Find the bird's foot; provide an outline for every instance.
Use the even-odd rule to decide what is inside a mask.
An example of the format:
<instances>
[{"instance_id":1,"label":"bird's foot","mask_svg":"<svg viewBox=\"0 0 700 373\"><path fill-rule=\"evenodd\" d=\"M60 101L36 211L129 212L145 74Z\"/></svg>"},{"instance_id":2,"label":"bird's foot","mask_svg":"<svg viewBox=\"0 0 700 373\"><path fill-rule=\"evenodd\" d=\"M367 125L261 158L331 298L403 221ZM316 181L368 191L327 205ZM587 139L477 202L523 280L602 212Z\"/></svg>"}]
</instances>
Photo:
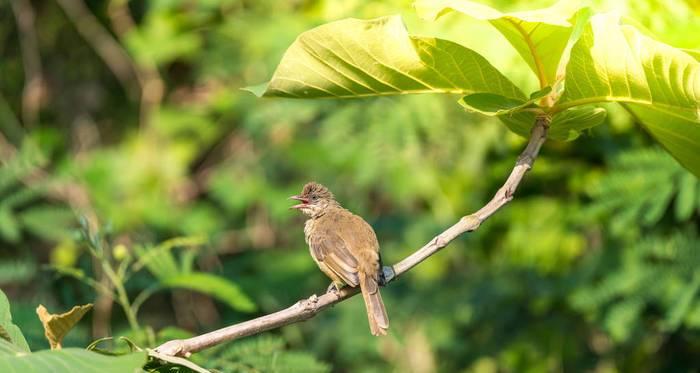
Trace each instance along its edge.
<instances>
[{"instance_id":1,"label":"bird's foot","mask_svg":"<svg viewBox=\"0 0 700 373\"><path fill-rule=\"evenodd\" d=\"M334 282L332 282L328 287L326 293L330 293L335 294L337 295L340 289L340 287Z\"/></svg>"},{"instance_id":2,"label":"bird's foot","mask_svg":"<svg viewBox=\"0 0 700 373\"><path fill-rule=\"evenodd\" d=\"M396 274L392 266L383 266L379 274L379 284L380 286L384 286L394 279L396 276Z\"/></svg>"}]
</instances>

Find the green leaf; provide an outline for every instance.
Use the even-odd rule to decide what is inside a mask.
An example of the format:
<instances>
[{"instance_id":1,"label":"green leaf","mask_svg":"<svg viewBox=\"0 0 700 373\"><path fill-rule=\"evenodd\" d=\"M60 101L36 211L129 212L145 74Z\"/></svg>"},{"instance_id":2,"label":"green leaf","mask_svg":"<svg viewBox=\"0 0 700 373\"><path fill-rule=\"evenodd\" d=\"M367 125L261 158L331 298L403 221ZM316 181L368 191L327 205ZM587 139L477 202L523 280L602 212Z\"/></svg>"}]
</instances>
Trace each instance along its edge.
<instances>
[{"instance_id":1,"label":"green leaf","mask_svg":"<svg viewBox=\"0 0 700 373\"><path fill-rule=\"evenodd\" d=\"M419 15L427 20L434 20L447 13L454 11L462 13L477 19L489 21L494 27L500 31L522 57L537 76L541 87L552 85L556 81L560 65L566 61L566 54L567 46L572 45L578 35L574 30L574 24L584 24L591 11L587 8L580 9L574 1L561 1L548 8L536 10L508 13L504 13L479 3L463 0L419 0L414 5Z\"/></svg>"},{"instance_id":2,"label":"green leaf","mask_svg":"<svg viewBox=\"0 0 700 373\"><path fill-rule=\"evenodd\" d=\"M87 304L85 305L75 306L70 310L62 314L49 314L47 310L43 305L39 305L36 310L38 316L45 330L45 335L49 342L51 349L61 349L61 344L64 337L82 318L92 308L93 304Z\"/></svg>"},{"instance_id":3,"label":"green leaf","mask_svg":"<svg viewBox=\"0 0 700 373\"><path fill-rule=\"evenodd\" d=\"M140 352L119 356L108 356L76 348L70 348L59 350L46 350L33 353L16 353L6 341L0 339L0 372L43 373L47 372L58 373L113 373L140 372L142 367L146 362L146 352Z\"/></svg>"},{"instance_id":4,"label":"green leaf","mask_svg":"<svg viewBox=\"0 0 700 373\"><path fill-rule=\"evenodd\" d=\"M468 94L480 92L495 93L511 98L525 99L523 93L484 58L476 52L450 41L434 38L409 36L399 15L368 20L348 19L332 22L302 33L286 52L272 78L263 92L263 97L316 98L325 97L346 98L417 93L439 93ZM251 92L259 94L262 90L260 86L249 88Z\"/></svg>"},{"instance_id":5,"label":"green leaf","mask_svg":"<svg viewBox=\"0 0 700 373\"><path fill-rule=\"evenodd\" d=\"M224 278L212 274L197 272L178 275L166 278L161 281L161 285L170 288L182 288L197 291L214 297L224 302L234 309L245 312L251 312L256 310L256 307L252 300L242 291L238 285Z\"/></svg>"},{"instance_id":6,"label":"green leaf","mask_svg":"<svg viewBox=\"0 0 700 373\"><path fill-rule=\"evenodd\" d=\"M680 49L683 51L695 59L695 60L700 61L700 50L686 49Z\"/></svg>"},{"instance_id":7,"label":"green leaf","mask_svg":"<svg viewBox=\"0 0 700 373\"><path fill-rule=\"evenodd\" d=\"M39 206L27 209L18 214L19 219L26 230L46 240L59 241L66 238L70 234L72 226L75 221L75 214L68 209L49 206Z\"/></svg>"},{"instance_id":8,"label":"green leaf","mask_svg":"<svg viewBox=\"0 0 700 373\"><path fill-rule=\"evenodd\" d=\"M584 107L569 109L554 116L548 133L548 137L560 141L570 141L576 139L580 135L581 131L594 127L603 123L608 112L602 108Z\"/></svg>"},{"instance_id":9,"label":"green leaf","mask_svg":"<svg viewBox=\"0 0 700 373\"><path fill-rule=\"evenodd\" d=\"M13 243L17 242L20 238L20 234L21 234L19 225L15 217L10 209L4 207L0 207L0 237L8 241Z\"/></svg>"},{"instance_id":10,"label":"green leaf","mask_svg":"<svg viewBox=\"0 0 700 373\"><path fill-rule=\"evenodd\" d=\"M29 347L19 327L12 322L12 315L11 315L9 302L5 294L0 289L0 331L1 339L12 343L19 351L28 352L30 351Z\"/></svg>"},{"instance_id":11,"label":"green leaf","mask_svg":"<svg viewBox=\"0 0 700 373\"><path fill-rule=\"evenodd\" d=\"M668 309L666 317L662 324L663 328L668 331L673 331L677 329L690 310L694 300L695 300L695 295L700 288L700 276L697 272L691 281L684 288L680 296L676 301L674 305Z\"/></svg>"},{"instance_id":12,"label":"green leaf","mask_svg":"<svg viewBox=\"0 0 700 373\"><path fill-rule=\"evenodd\" d=\"M551 92L551 86L544 89L533 93L528 101L510 98L501 95L490 93L477 93L465 96L458 102L469 111L476 112L489 116L496 116L513 113L519 110L532 105L537 101Z\"/></svg>"},{"instance_id":13,"label":"green leaf","mask_svg":"<svg viewBox=\"0 0 700 373\"><path fill-rule=\"evenodd\" d=\"M564 94L555 107L561 109L594 102L615 101L624 103L625 108L634 114L653 136L683 165L694 173L700 176L700 87L700 62L685 52L645 36L632 26L620 24L618 17L607 14L593 16L579 40L572 49L569 63L567 67Z\"/></svg>"},{"instance_id":14,"label":"green leaf","mask_svg":"<svg viewBox=\"0 0 700 373\"><path fill-rule=\"evenodd\" d=\"M699 186L698 179L693 175L689 173L685 173L681 175L678 195L675 204L675 216L677 221L685 221L690 218L695 209L696 201L700 196L696 195Z\"/></svg>"},{"instance_id":15,"label":"green leaf","mask_svg":"<svg viewBox=\"0 0 700 373\"><path fill-rule=\"evenodd\" d=\"M558 113L553 116L547 136L548 138L560 141L570 141L576 139L582 131L596 126L602 124L606 116L606 110L602 108L584 107L579 107L566 110ZM528 112L518 112L511 115L503 115L498 117L510 129L521 136L528 137L535 120L535 114Z\"/></svg>"},{"instance_id":16,"label":"green leaf","mask_svg":"<svg viewBox=\"0 0 700 373\"><path fill-rule=\"evenodd\" d=\"M700 176L700 133L700 120L692 120L672 115L664 110L658 110L657 108L640 105L626 104L622 105L635 116L638 120L661 145L684 167L695 174L696 176ZM695 75L700 77L700 73ZM700 91L700 84L698 87Z\"/></svg>"}]
</instances>

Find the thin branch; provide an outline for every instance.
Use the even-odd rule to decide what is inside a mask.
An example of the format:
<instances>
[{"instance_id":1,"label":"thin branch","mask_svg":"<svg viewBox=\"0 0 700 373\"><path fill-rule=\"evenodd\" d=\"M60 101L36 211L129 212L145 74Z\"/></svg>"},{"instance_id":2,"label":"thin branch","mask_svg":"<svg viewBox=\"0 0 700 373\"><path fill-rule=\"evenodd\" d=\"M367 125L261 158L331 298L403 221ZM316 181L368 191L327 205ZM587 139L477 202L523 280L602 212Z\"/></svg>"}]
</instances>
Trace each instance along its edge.
<instances>
[{"instance_id":1,"label":"thin branch","mask_svg":"<svg viewBox=\"0 0 700 373\"><path fill-rule=\"evenodd\" d=\"M77 30L82 36L92 47L104 62L114 74L121 84L130 95L134 96L138 93L140 88L136 83L137 73L135 68L129 55L107 30L103 27L98 19L89 9L82 0L56 0L59 5L74 24Z\"/></svg>"},{"instance_id":2,"label":"thin branch","mask_svg":"<svg viewBox=\"0 0 700 373\"><path fill-rule=\"evenodd\" d=\"M22 96L22 118L25 126L28 127L35 125L38 119L38 113L41 103L41 99L44 94L44 82L35 26L35 12L29 0L14 0L10 1L19 32L21 50L24 70L25 80L24 88Z\"/></svg>"},{"instance_id":3,"label":"thin branch","mask_svg":"<svg viewBox=\"0 0 700 373\"><path fill-rule=\"evenodd\" d=\"M434 238L424 246L395 265L383 268L384 286L440 250L463 233L474 231L487 219L511 200L525 173L531 169L542 145L545 141L551 118L547 116L539 116L535 121L528 144L521 154L506 181L490 201L475 213L463 217L455 224ZM316 314L330 306L356 295L360 291L356 288L345 287L339 291L326 293L320 296L313 295L307 299L303 299L283 310L188 339L168 341L155 349L159 353L167 355L188 357L194 353L219 344L312 318Z\"/></svg>"},{"instance_id":4,"label":"thin branch","mask_svg":"<svg viewBox=\"0 0 700 373\"><path fill-rule=\"evenodd\" d=\"M148 128L154 113L157 112L163 98L165 90L165 84L160 76L156 62L151 59L141 55L141 58L132 65L141 88L140 107L140 127L143 129ZM107 14L114 30L117 36L122 43L126 43L125 36L136 27L128 6L128 0L112 0L109 2Z\"/></svg>"}]
</instances>

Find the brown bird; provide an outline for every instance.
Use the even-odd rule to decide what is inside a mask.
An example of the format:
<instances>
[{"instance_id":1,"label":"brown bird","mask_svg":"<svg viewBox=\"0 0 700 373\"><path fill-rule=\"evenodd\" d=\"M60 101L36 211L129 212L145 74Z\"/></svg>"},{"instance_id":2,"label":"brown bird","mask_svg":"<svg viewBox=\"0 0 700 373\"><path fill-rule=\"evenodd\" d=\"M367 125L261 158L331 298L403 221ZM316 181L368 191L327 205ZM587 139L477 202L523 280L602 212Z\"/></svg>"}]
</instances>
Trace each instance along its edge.
<instances>
[{"instance_id":1,"label":"brown bird","mask_svg":"<svg viewBox=\"0 0 700 373\"><path fill-rule=\"evenodd\" d=\"M353 287L360 286L366 307L371 333L376 336L386 335L388 327L388 317L379 291L378 280L381 265L378 240L372 227L360 217L343 208L335 199L332 193L323 185L310 181L304 186L301 195L289 197L301 203L291 206L309 217L305 224L304 230L306 242L309 246L311 255L322 271L333 281L329 290L337 290L346 285Z\"/></svg>"}]
</instances>

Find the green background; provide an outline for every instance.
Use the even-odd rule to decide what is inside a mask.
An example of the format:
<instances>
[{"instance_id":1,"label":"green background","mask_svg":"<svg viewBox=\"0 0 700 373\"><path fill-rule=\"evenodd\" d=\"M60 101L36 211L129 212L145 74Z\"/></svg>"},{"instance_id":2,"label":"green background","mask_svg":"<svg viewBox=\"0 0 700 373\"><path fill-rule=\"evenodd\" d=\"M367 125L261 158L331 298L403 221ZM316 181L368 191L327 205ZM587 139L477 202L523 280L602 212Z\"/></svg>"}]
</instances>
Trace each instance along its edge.
<instances>
[{"instance_id":1,"label":"green background","mask_svg":"<svg viewBox=\"0 0 700 373\"><path fill-rule=\"evenodd\" d=\"M502 183L527 140L508 131L498 120L464 112L452 96L426 95L376 99L303 101L257 98L239 88L268 81L287 46L302 32L319 24L347 17L367 18L400 13L412 34L445 37L480 52L526 92L537 90L537 78L501 35L486 23L451 14L434 23L420 22L406 1L118 1L86 1L92 17L69 18L65 10L79 0L0 2L0 160L0 286L12 303L13 315L33 350L48 347L34 309L40 302L56 313L79 303L95 302L97 294L78 280L57 274L55 267L79 269L89 276L101 276L76 234L76 218L69 205L82 191L112 246L124 245L128 252L178 236L204 236L207 242L196 251L193 267L225 277L240 288L254 308L184 290L158 292L144 304L138 320L158 333L157 339L202 332L281 309L310 294L325 291L328 281L309 257L303 238L303 221L286 200L311 179L327 185L344 206L364 217L377 231L385 264L397 262L462 217L484 205ZM700 237L700 182L665 153L621 107L610 104L606 124L590 129L574 142L549 141L512 202L475 232L465 235L382 291L391 322L389 337L370 336L360 296L338 305L309 321L215 349L198 362L224 371L461 372L683 372L700 370ZM637 20L660 40L680 48L700 49L700 5L695 1L629 1L594 1L596 10L614 9ZM63 344L82 348L105 333L139 339L116 306L112 309L96 307ZM100 32L79 33L90 21L108 33L127 57L100 58L107 42L90 43ZM130 297L160 280L146 270L127 283ZM503 11L532 9L551 3L492 1L487 3ZM34 33L21 32L16 17L27 12L17 4L30 4L35 16ZM37 88L26 90L25 83L40 72ZM192 254L188 249L175 249L177 259ZM66 184L71 197L55 192ZM140 85L151 93L140 98Z\"/></svg>"}]
</instances>

